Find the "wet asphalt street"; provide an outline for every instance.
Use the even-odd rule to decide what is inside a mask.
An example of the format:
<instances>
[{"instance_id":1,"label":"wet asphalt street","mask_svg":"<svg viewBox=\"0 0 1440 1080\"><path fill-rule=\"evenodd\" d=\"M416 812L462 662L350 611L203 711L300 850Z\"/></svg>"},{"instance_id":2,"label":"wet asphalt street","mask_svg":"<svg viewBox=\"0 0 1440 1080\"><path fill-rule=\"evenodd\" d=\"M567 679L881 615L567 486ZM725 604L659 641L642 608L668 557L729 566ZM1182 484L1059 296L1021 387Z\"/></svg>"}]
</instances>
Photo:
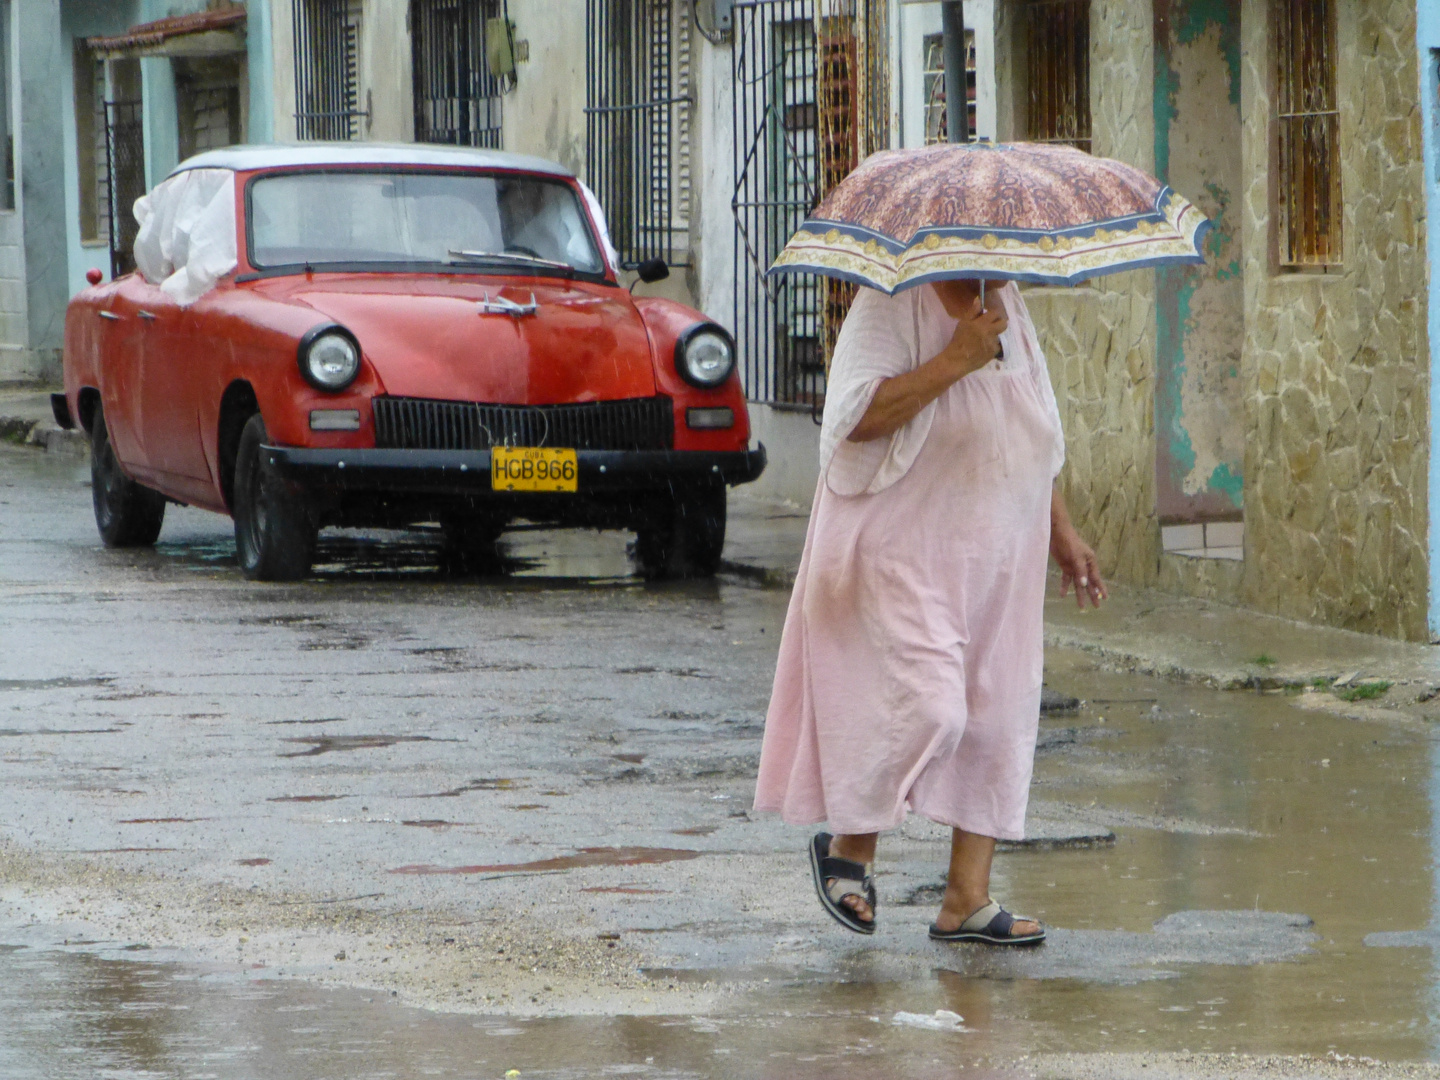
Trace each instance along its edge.
<instances>
[{"instance_id":1,"label":"wet asphalt street","mask_svg":"<svg viewBox=\"0 0 1440 1080\"><path fill-rule=\"evenodd\" d=\"M302 585L252 585L235 570L229 520L174 507L155 551L105 552L95 536L83 461L0 445L0 1076L443 1077L636 1075L641 1076L1060 1076L1359 1075L1372 1068L1345 1056L1420 1063L1440 1056L1433 945L1435 744L1426 725L1348 721L1281 694L1225 693L1104 671L1085 653L1052 651L1046 679L1084 704L1043 721L1029 842L998 857L994 895L1054 927L1043 949L1008 955L928 943L948 838L917 820L880 847L881 932L872 940L846 934L819 913L802 853L808 833L747 812L785 594L736 571L707 584L647 585L632 576L623 534L513 533L506 565L486 578L447 572L426 537L326 535L316 576ZM1209 1057L1231 1053L1316 1055L1311 1064Z\"/></svg>"}]
</instances>

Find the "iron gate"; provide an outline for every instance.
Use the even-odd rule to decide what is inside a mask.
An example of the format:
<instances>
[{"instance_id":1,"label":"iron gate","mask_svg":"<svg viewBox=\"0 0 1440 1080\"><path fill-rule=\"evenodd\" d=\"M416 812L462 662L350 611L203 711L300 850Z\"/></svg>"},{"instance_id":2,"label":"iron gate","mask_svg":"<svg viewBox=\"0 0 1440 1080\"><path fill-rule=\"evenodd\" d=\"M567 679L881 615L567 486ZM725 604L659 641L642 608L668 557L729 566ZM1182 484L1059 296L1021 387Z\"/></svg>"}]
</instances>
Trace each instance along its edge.
<instances>
[{"instance_id":1,"label":"iron gate","mask_svg":"<svg viewBox=\"0 0 1440 1080\"><path fill-rule=\"evenodd\" d=\"M788 274L766 279L763 274L820 197L820 158L818 141L817 56L813 0L743 0L733 8L733 114L735 185L732 207L736 223L734 257L735 332L748 397L753 401L817 408L823 400L825 373L822 339L825 290L818 276Z\"/></svg>"},{"instance_id":2,"label":"iron gate","mask_svg":"<svg viewBox=\"0 0 1440 1080\"><path fill-rule=\"evenodd\" d=\"M360 109L358 68L361 0L293 0L293 23L297 138L303 140L350 140L358 135L358 121L369 113Z\"/></svg>"},{"instance_id":3,"label":"iron gate","mask_svg":"<svg viewBox=\"0 0 1440 1080\"><path fill-rule=\"evenodd\" d=\"M139 227L133 212L134 202L146 194L142 103L138 100L105 102L107 197L110 224L109 235L112 280L135 269L134 244Z\"/></svg>"},{"instance_id":4,"label":"iron gate","mask_svg":"<svg viewBox=\"0 0 1440 1080\"><path fill-rule=\"evenodd\" d=\"M673 0L586 0L587 65L587 177L607 213L612 239L623 267L632 268L645 259L660 258L673 265L681 226L677 221L674 131L678 112L691 103L685 86L676 91L676 59L672 51Z\"/></svg>"},{"instance_id":5,"label":"iron gate","mask_svg":"<svg viewBox=\"0 0 1440 1080\"><path fill-rule=\"evenodd\" d=\"M412 0L412 62L416 141L500 149L502 142L502 78L492 73L487 54L489 19L504 20L499 26L508 26L508 14L504 0Z\"/></svg>"}]
</instances>

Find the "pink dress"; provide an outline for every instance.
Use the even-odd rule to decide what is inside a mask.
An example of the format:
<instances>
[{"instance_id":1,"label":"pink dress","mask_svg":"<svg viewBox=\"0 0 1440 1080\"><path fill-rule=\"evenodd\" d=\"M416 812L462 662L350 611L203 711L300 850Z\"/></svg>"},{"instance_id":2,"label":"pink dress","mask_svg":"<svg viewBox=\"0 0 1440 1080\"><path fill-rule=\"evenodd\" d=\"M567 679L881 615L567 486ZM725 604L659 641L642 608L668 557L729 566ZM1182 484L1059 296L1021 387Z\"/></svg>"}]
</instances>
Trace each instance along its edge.
<instances>
[{"instance_id":1,"label":"pink dress","mask_svg":"<svg viewBox=\"0 0 1440 1080\"><path fill-rule=\"evenodd\" d=\"M791 824L827 822L836 833L866 833L894 828L910 809L937 822L1000 839L1022 839L1037 729L1043 662L1042 622L1052 482L1064 460L1060 420L1041 351L1018 288L1009 284L988 297L1002 303L1011 322L1003 338L1004 358L960 380L892 438L852 444L847 439L882 379L911 370L943 349L957 326L928 285L891 297L862 288L837 340L822 432L821 475L804 551L783 632L760 762L755 807L778 812Z\"/></svg>"}]
</instances>

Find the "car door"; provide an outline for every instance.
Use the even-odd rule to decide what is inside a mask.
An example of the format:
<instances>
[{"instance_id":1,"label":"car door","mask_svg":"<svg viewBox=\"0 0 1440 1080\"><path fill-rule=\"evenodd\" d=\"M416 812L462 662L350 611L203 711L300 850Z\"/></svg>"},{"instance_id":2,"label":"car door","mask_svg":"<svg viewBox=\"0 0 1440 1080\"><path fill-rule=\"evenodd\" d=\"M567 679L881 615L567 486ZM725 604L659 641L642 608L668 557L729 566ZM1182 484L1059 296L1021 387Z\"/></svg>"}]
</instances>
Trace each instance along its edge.
<instances>
[{"instance_id":1,"label":"car door","mask_svg":"<svg viewBox=\"0 0 1440 1080\"><path fill-rule=\"evenodd\" d=\"M142 327L142 365L140 392L145 423L147 456L151 464L181 486L193 481L209 480L209 470L203 451L199 428L197 388L206 360L202 341L194 331L195 311L182 306L160 288L146 284L135 316Z\"/></svg>"},{"instance_id":2,"label":"car door","mask_svg":"<svg viewBox=\"0 0 1440 1080\"><path fill-rule=\"evenodd\" d=\"M132 475L143 475L150 471L150 463L145 448L143 407L140 391L143 342L145 325L138 317L139 304L135 295L138 274L117 281L109 296L97 309L96 316L102 323L100 335L102 358L100 388L108 438L120 462Z\"/></svg>"}]
</instances>

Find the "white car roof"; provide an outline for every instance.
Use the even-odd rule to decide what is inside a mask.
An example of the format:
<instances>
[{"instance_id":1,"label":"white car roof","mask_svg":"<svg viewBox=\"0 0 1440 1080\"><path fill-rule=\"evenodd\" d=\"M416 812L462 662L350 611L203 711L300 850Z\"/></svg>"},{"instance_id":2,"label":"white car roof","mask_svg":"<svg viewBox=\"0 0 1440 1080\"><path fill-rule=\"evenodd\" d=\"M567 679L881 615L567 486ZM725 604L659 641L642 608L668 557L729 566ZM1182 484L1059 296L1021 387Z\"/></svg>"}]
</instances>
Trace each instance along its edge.
<instances>
[{"instance_id":1,"label":"white car roof","mask_svg":"<svg viewBox=\"0 0 1440 1080\"><path fill-rule=\"evenodd\" d=\"M573 172L554 162L541 158L486 149L445 145L365 142L303 142L305 143L241 145L203 152L180 163L170 175L194 169L225 169L240 171L298 166L409 166L413 165L513 169L572 178Z\"/></svg>"}]
</instances>

